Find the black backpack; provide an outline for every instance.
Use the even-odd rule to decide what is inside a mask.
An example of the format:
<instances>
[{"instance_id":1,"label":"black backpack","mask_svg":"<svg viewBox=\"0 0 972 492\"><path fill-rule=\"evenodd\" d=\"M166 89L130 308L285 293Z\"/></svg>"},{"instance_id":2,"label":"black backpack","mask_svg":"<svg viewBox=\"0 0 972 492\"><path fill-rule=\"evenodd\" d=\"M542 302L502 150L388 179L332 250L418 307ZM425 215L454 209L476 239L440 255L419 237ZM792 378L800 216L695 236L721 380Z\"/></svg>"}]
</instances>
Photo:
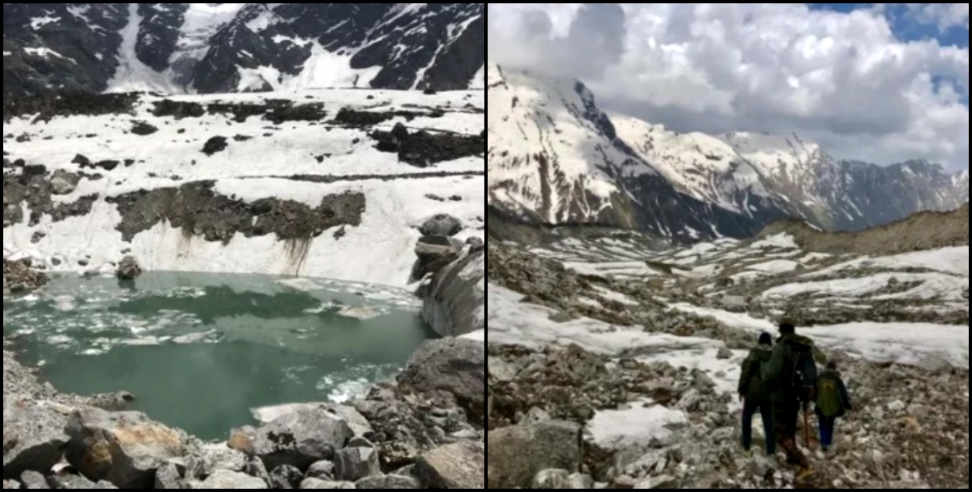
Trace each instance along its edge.
<instances>
[{"instance_id":1,"label":"black backpack","mask_svg":"<svg viewBox=\"0 0 972 492\"><path fill-rule=\"evenodd\" d=\"M812 342L804 337L786 339L790 352L789 367L785 367L784 374L790 374L790 389L795 391L801 402L809 402L811 390L815 388L817 381L817 371L812 352Z\"/></svg>"}]
</instances>

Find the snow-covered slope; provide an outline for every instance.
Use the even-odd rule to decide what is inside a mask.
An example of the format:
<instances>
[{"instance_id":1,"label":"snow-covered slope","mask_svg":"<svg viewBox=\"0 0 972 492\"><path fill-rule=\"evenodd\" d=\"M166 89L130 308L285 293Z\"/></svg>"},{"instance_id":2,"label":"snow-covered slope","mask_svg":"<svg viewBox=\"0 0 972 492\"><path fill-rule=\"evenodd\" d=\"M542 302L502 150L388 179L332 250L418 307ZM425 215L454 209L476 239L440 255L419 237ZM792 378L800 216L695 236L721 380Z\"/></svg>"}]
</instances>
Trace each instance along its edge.
<instances>
[{"instance_id":1,"label":"snow-covered slope","mask_svg":"<svg viewBox=\"0 0 972 492\"><path fill-rule=\"evenodd\" d=\"M612 195L620 195L621 191L612 178L626 161L633 161L632 157L613 145L613 130L600 125L601 120L585 87L566 81L551 81L519 72L504 72L495 64L490 71L488 125L489 137L490 197L522 213L535 213L540 220L550 223L575 222L598 222L600 218L619 213L611 203ZM643 167L641 172L650 172L649 168Z\"/></svg>"},{"instance_id":2,"label":"snow-covered slope","mask_svg":"<svg viewBox=\"0 0 972 492\"><path fill-rule=\"evenodd\" d=\"M489 64L487 89L490 102L488 113L488 160L489 206L518 220L551 224L594 224L648 230L664 236L689 240L701 237L751 234L757 231L746 225L744 216L715 204L704 202L705 197L676 187L632 148L618 133L610 117L597 106L593 94L581 82L547 78L519 70L509 70Z\"/></svg>"},{"instance_id":3,"label":"snow-covered slope","mask_svg":"<svg viewBox=\"0 0 972 492\"><path fill-rule=\"evenodd\" d=\"M669 237L691 239L750 235L774 219L787 216L800 218L828 230L856 230L893 221L919 210L951 210L968 200L967 175L948 176L940 166L923 161L908 161L886 167L832 158L816 143L792 134L786 136L741 131L718 135L673 132L663 126L620 114L607 114L597 107L592 93L581 83L488 64L490 205L520 220L557 224L587 223L639 228Z\"/></svg>"},{"instance_id":4,"label":"snow-covered slope","mask_svg":"<svg viewBox=\"0 0 972 492\"><path fill-rule=\"evenodd\" d=\"M140 95L133 104L133 113L58 116L34 123L36 114L16 117L4 125L5 133L23 138L4 138L4 257L31 257L35 265L54 270L113 271L111 263L130 253L147 269L279 273L405 285L416 257L414 251L422 220L438 212L456 216L464 226L455 238L484 237L484 167L482 154L442 160L422 169L399 160L398 153L377 149L373 134L403 123L411 134L422 129L434 135L479 135L483 130L483 91L452 91L429 95L416 91L370 90L317 90L298 93L289 116L273 122L274 108L293 93L164 96ZM306 242L270 232L296 226L302 218L315 219L323 213L323 230L313 232ZM343 123L336 117L342 108L386 114L383 121L362 126ZM181 117L153 115L163 101L200 104L201 115ZM51 194L48 187L64 171L82 178L68 192ZM212 216L212 223L180 221L180 201L200 208L194 215ZM225 149L209 154L202 152L208 141L217 136L225 138ZM360 218L348 211L348 196L363 195ZM158 130L144 135L131 131L143 122ZM257 109L251 116L234 116L235 108ZM326 108L323 119L312 115L321 107ZM283 223L273 222L277 210Z\"/></svg>"},{"instance_id":5,"label":"snow-covered slope","mask_svg":"<svg viewBox=\"0 0 972 492\"><path fill-rule=\"evenodd\" d=\"M78 89L88 91L122 91L135 89L209 93L248 90L299 90L326 87L358 87L447 90L466 89L482 69L485 34L482 4L4 4L4 59L5 95L22 96L54 89ZM61 63L36 54L40 48L64 57Z\"/></svg>"}]
</instances>

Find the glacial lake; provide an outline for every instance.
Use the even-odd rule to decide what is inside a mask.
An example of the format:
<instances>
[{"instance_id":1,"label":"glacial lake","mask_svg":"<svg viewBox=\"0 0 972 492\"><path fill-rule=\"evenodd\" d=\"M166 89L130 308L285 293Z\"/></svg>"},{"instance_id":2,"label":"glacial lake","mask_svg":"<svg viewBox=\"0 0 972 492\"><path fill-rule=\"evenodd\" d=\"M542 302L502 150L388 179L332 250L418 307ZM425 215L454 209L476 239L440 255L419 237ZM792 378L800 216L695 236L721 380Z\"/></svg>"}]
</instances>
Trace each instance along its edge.
<instances>
[{"instance_id":1,"label":"glacial lake","mask_svg":"<svg viewBox=\"0 0 972 492\"><path fill-rule=\"evenodd\" d=\"M24 363L39 366L42 379L51 381L59 391L88 394L126 390L136 395L131 409L143 411L153 419L182 428L203 439L226 440L231 427L254 423L251 408L301 401L345 401L378 380L395 376L421 342L434 335L419 316L421 304L409 291L389 287L325 279L262 275L179 272L147 272L128 283L106 275L84 278L72 273L53 274L47 286L26 295L3 297L4 335Z\"/></svg>"}]
</instances>

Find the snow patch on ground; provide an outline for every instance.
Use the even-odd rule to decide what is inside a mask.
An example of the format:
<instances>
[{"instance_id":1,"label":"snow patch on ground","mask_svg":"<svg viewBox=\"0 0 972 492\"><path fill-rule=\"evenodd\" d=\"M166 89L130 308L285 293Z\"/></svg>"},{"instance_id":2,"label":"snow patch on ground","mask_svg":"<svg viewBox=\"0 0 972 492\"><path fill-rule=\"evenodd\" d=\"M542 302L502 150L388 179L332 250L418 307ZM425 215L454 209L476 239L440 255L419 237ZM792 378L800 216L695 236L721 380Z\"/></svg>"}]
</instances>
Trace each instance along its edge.
<instances>
[{"instance_id":1,"label":"snow patch on ground","mask_svg":"<svg viewBox=\"0 0 972 492\"><path fill-rule=\"evenodd\" d=\"M595 443L606 449L620 449L630 445L635 445L648 442L653 438L663 439L673 432L665 425L674 424L684 425L688 423L687 415L682 411L670 409L661 405L652 405L644 400L630 402L631 408L620 410L603 409L596 411L587 425Z\"/></svg>"},{"instance_id":2,"label":"snow patch on ground","mask_svg":"<svg viewBox=\"0 0 972 492\"><path fill-rule=\"evenodd\" d=\"M598 353L617 353L625 349L636 347L655 347L660 351L682 349L720 347L722 343L711 339L696 337L681 337L668 334L655 334L643 332L642 327L615 326L595 319L582 317L561 323L552 321L548 318L555 310L540 305L520 302L524 295L489 282L487 289L489 339L491 343L509 343L538 348L551 343L566 345L575 342L587 350Z\"/></svg>"},{"instance_id":3,"label":"snow patch on ground","mask_svg":"<svg viewBox=\"0 0 972 492\"><path fill-rule=\"evenodd\" d=\"M771 247L776 248L799 248L792 235L784 232L768 236L761 240L750 243L749 248L754 249Z\"/></svg>"}]
</instances>

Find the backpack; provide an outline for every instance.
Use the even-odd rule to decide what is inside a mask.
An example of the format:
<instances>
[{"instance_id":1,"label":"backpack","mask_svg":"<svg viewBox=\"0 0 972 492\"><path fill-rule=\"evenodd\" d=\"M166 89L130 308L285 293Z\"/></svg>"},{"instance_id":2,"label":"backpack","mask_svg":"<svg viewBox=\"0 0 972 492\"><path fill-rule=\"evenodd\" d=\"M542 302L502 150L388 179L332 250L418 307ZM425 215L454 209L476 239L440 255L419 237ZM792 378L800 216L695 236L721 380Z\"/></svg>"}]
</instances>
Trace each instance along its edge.
<instances>
[{"instance_id":1,"label":"backpack","mask_svg":"<svg viewBox=\"0 0 972 492\"><path fill-rule=\"evenodd\" d=\"M764 369L763 368L769 360L772 352L768 349L756 349L750 354L748 363L751 364L750 374L750 378L747 384L747 396L762 398L768 393L769 383L762 374Z\"/></svg>"},{"instance_id":2,"label":"backpack","mask_svg":"<svg viewBox=\"0 0 972 492\"><path fill-rule=\"evenodd\" d=\"M817 396L816 407L823 416L829 417L840 416L842 409L838 384L835 378L828 375L824 375L819 378L817 384Z\"/></svg>"},{"instance_id":3,"label":"backpack","mask_svg":"<svg viewBox=\"0 0 972 492\"><path fill-rule=\"evenodd\" d=\"M813 358L811 342L807 339L802 337L787 338L783 343L787 344L790 350L790 356L789 367L784 367L784 374L791 374L790 379L789 386L791 390L795 391L801 402L809 402L810 390L816 386L817 380L817 374L816 365Z\"/></svg>"}]
</instances>

